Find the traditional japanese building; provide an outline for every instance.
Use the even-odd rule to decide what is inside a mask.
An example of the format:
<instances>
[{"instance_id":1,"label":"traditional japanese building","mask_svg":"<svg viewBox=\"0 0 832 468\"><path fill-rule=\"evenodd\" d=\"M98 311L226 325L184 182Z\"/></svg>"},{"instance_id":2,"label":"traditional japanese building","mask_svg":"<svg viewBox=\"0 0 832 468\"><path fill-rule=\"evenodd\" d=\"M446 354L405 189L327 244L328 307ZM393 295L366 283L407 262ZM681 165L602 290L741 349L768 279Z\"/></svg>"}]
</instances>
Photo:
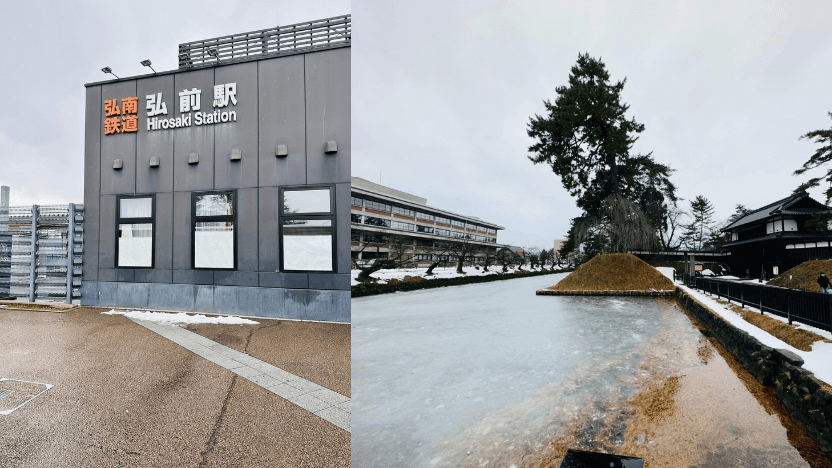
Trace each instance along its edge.
<instances>
[{"instance_id":1,"label":"traditional japanese building","mask_svg":"<svg viewBox=\"0 0 832 468\"><path fill-rule=\"evenodd\" d=\"M350 320L349 212L351 152L350 101L351 20L350 15L179 44L179 69L86 85L83 278L81 302L85 305L165 309L346 322Z\"/></svg>"},{"instance_id":2,"label":"traditional japanese building","mask_svg":"<svg viewBox=\"0 0 832 468\"><path fill-rule=\"evenodd\" d=\"M731 240L722 247L730 252L730 256L726 258L731 270L732 274L747 277L759 277L764 270L767 279L776 276L806 260L832 258L832 233L827 230L826 221L818 216L832 214L832 209L810 197L808 193L802 192L777 201L758 209L754 210L721 230L731 236Z\"/></svg>"}]
</instances>

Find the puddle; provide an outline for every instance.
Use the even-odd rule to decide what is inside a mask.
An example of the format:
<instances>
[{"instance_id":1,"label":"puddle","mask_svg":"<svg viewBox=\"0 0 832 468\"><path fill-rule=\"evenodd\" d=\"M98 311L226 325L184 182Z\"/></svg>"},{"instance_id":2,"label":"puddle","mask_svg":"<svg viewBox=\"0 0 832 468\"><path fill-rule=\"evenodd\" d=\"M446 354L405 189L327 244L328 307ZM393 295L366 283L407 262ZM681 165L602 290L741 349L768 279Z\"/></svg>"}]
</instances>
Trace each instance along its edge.
<instances>
[{"instance_id":1,"label":"puddle","mask_svg":"<svg viewBox=\"0 0 832 468\"><path fill-rule=\"evenodd\" d=\"M54 385L4 378L0 378L0 415L9 415L34 399L39 396Z\"/></svg>"}]
</instances>

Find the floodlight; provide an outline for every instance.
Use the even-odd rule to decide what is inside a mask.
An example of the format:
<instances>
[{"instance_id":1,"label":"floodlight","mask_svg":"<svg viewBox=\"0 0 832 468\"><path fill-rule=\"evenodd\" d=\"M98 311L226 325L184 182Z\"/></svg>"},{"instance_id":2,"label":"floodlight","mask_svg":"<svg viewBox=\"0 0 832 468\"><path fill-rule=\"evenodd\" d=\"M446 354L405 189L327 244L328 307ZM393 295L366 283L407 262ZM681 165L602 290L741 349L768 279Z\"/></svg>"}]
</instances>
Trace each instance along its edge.
<instances>
[{"instance_id":1,"label":"floodlight","mask_svg":"<svg viewBox=\"0 0 832 468\"><path fill-rule=\"evenodd\" d=\"M148 67L155 73L156 73L154 69L152 68L150 60L144 60L140 62L143 66Z\"/></svg>"},{"instance_id":2,"label":"floodlight","mask_svg":"<svg viewBox=\"0 0 832 468\"><path fill-rule=\"evenodd\" d=\"M217 56L219 55L217 50L216 48L215 48L208 49L207 53L217 59L218 62L221 62L220 58Z\"/></svg>"},{"instance_id":3,"label":"floodlight","mask_svg":"<svg viewBox=\"0 0 832 468\"><path fill-rule=\"evenodd\" d=\"M117 78L118 80L119 78L119 77L113 73L110 67L109 66L106 66L100 70L106 74L111 74Z\"/></svg>"}]
</instances>

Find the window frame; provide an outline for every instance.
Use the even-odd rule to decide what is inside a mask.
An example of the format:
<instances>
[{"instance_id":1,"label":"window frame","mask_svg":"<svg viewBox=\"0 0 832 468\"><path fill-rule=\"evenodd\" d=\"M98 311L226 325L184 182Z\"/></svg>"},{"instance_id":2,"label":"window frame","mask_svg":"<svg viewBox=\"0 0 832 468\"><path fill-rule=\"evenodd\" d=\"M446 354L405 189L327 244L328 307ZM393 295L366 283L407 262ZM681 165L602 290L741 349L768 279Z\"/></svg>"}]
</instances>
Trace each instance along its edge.
<instances>
[{"instance_id":1,"label":"window frame","mask_svg":"<svg viewBox=\"0 0 832 468\"><path fill-rule=\"evenodd\" d=\"M155 194L125 194L116 196L115 234L115 252L114 263L116 269L140 269L147 270L155 268L156 227L155 219L156 217L156 199ZM148 267L134 266L120 266L119 263L119 226L122 224L151 224L152 233L151 238L151 265ZM139 199L141 198L151 198L151 216L148 218L121 218L121 199Z\"/></svg>"},{"instance_id":2,"label":"window frame","mask_svg":"<svg viewBox=\"0 0 832 468\"><path fill-rule=\"evenodd\" d=\"M312 185L284 186L279 187L278 214L278 233L279 255L279 272L286 273L296 273L315 274L326 273L333 274L338 272L337 255L337 218L336 195L335 184L314 184ZM330 220L332 266L331 270L287 270L284 266L284 220ZM299 214L283 214L284 198L285 191L298 191L319 190L328 188L330 199L330 212L303 213Z\"/></svg>"},{"instance_id":3,"label":"window frame","mask_svg":"<svg viewBox=\"0 0 832 468\"><path fill-rule=\"evenodd\" d=\"M238 208L237 189L227 189L225 190L193 191L191 195L191 269L201 271L236 271L238 267L238 225L237 220ZM233 224L233 268L217 268L195 267L195 245L196 223L211 222L229 222L230 220ZM232 193L232 215L196 216L196 209L197 197L204 195L218 195Z\"/></svg>"}]
</instances>

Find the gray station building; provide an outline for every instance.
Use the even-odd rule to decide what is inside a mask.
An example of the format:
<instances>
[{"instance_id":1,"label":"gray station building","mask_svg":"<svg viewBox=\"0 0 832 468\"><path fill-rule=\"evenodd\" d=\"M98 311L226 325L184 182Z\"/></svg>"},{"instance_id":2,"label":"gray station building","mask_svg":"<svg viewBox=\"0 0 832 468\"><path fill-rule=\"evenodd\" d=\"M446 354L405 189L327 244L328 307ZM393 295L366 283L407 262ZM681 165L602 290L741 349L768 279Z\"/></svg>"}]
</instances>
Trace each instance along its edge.
<instances>
[{"instance_id":1,"label":"gray station building","mask_svg":"<svg viewBox=\"0 0 832 468\"><path fill-rule=\"evenodd\" d=\"M351 20L350 15L180 44L178 70L87 84L85 124L84 236L82 304L91 306L160 309L344 322L350 322L350 62Z\"/></svg>"}]
</instances>

